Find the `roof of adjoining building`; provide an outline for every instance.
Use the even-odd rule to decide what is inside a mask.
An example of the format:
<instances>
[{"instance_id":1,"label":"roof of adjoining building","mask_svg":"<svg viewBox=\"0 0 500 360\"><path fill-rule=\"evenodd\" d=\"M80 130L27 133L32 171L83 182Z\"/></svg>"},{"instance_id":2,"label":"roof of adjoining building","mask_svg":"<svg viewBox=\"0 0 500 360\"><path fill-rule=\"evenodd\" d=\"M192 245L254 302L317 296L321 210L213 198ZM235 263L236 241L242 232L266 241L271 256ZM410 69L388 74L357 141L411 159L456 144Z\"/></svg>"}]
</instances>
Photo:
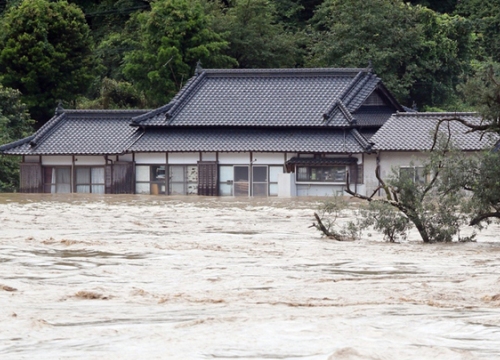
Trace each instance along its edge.
<instances>
[{"instance_id":1,"label":"roof of adjoining building","mask_svg":"<svg viewBox=\"0 0 500 360\"><path fill-rule=\"evenodd\" d=\"M436 127L440 119L450 119L459 118L473 124L480 124L482 120L481 116L476 113L455 113L449 112L431 113L414 112L412 113L395 113L369 140L374 143L374 150L411 151L421 151L430 150L433 144ZM452 146L458 149L466 151L475 151L490 148L499 140L498 135L488 134L473 131L469 128L457 121L443 121L439 127L439 132L445 136L452 135L450 136Z\"/></svg>"},{"instance_id":2,"label":"roof of adjoining building","mask_svg":"<svg viewBox=\"0 0 500 360\"><path fill-rule=\"evenodd\" d=\"M167 105L135 118L133 124L152 127L201 126L290 127L352 127L354 119L352 115L376 89L385 97L392 108L392 112L403 109L385 87L377 76L371 73L371 69L318 68L314 69L204 69L188 81L181 91Z\"/></svg>"},{"instance_id":3,"label":"roof of adjoining building","mask_svg":"<svg viewBox=\"0 0 500 360\"><path fill-rule=\"evenodd\" d=\"M327 131L316 129L270 128L181 128L177 127L172 129L146 129L145 134L128 149L133 152L156 152L160 151L177 152L191 151L220 152L244 152L248 151L261 152L313 152L336 153L359 153L369 151L371 147L367 140L355 129Z\"/></svg>"},{"instance_id":4,"label":"roof of adjoining building","mask_svg":"<svg viewBox=\"0 0 500 360\"><path fill-rule=\"evenodd\" d=\"M147 110L65 110L55 116L37 131L34 135L6 145L0 146L0 152L4 154L19 155L84 154L90 155L117 154L123 153L131 145L136 141L142 132L136 127L130 126L131 118L142 114Z\"/></svg>"}]
</instances>

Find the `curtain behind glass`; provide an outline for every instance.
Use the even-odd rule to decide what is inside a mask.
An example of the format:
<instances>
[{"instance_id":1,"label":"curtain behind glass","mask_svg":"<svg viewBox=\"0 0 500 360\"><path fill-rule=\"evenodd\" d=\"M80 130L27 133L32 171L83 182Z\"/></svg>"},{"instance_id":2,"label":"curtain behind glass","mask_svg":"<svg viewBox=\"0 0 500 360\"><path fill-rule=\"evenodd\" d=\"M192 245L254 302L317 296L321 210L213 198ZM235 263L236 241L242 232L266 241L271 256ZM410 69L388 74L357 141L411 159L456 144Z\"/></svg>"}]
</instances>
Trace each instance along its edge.
<instances>
[{"instance_id":1,"label":"curtain behind glass","mask_svg":"<svg viewBox=\"0 0 500 360\"><path fill-rule=\"evenodd\" d=\"M100 167L97 168L91 168L91 173L92 193L100 194L104 194L105 192L105 185L104 187L105 179L105 173L104 168Z\"/></svg>"},{"instance_id":2,"label":"curtain behind glass","mask_svg":"<svg viewBox=\"0 0 500 360\"><path fill-rule=\"evenodd\" d=\"M70 193L71 191L71 172L69 167L67 168L57 168L55 169L56 177L56 192L59 193Z\"/></svg>"}]
</instances>

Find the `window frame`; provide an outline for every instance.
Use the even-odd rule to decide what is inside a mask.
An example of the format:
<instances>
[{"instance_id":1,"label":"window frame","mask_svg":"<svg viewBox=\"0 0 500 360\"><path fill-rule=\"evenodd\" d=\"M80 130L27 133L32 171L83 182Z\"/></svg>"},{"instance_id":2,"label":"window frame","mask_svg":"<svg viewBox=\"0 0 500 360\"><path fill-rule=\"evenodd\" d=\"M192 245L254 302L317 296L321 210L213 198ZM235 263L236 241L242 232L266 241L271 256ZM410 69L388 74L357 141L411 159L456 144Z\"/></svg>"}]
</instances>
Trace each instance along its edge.
<instances>
[{"instance_id":1,"label":"window frame","mask_svg":"<svg viewBox=\"0 0 500 360\"><path fill-rule=\"evenodd\" d=\"M73 174L71 170L71 166L67 165L61 165L55 166L48 165L42 166L43 186L43 193L55 194L58 193L72 193ZM57 180L58 176L57 175L57 170L65 169L69 171L69 183L58 183ZM52 171L55 171L55 178L56 182L52 182L48 183L46 181L46 172L48 169L52 169ZM63 185L68 186L69 190L68 192L60 192L56 190ZM51 192L53 185L55 188L55 192ZM50 189L50 192L45 190ZM52 174L51 177L54 177Z\"/></svg>"},{"instance_id":2,"label":"window frame","mask_svg":"<svg viewBox=\"0 0 500 360\"><path fill-rule=\"evenodd\" d=\"M296 183L333 184L345 184L347 176L347 172L349 167L346 165L296 165ZM327 172L333 172L333 179L321 179L325 177L325 169L329 168L332 169ZM337 179L336 175L339 171L335 171L334 168L342 169L343 173L343 179ZM305 178L300 178L300 169L306 169L305 174Z\"/></svg>"},{"instance_id":3,"label":"window frame","mask_svg":"<svg viewBox=\"0 0 500 360\"><path fill-rule=\"evenodd\" d=\"M134 187L134 191L136 194L153 195L167 195L168 185L168 175L167 177L168 165L166 164L160 164L135 164ZM148 180L138 180L138 174L137 167L148 167ZM138 184L149 184L149 193L138 192ZM163 178L160 174L155 176L163 166Z\"/></svg>"},{"instance_id":4,"label":"window frame","mask_svg":"<svg viewBox=\"0 0 500 360\"><path fill-rule=\"evenodd\" d=\"M402 168L404 170L413 170L413 174L412 179L413 183L427 184L429 181L428 176L429 178L429 174L425 174L425 167L423 166L417 166L410 165L406 166L399 166L398 171L398 175L401 180L402 177L401 172ZM418 173L421 172L421 174Z\"/></svg>"},{"instance_id":5,"label":"window frame","mask_svg":"<svg viewBox=\"0 0 500 360\"><path fill-rule=\"evenodd\" d=\"M92 191L93 186L102 186L103 192L97 194L104 194L106 191L106 169L104 165L96 166L86 165L84 166L75 166L74 169L73 180L74 178L74 186L73 193L96 193ZM103 183L92 183L92 169L98 169L96 168L103 169ZM88 176L88 182L83 183L79 183L78 180L77 171L80 169L89 169ZM78 186L89 186L89 192L77 192Z\"/></svg>"}]
</instances>

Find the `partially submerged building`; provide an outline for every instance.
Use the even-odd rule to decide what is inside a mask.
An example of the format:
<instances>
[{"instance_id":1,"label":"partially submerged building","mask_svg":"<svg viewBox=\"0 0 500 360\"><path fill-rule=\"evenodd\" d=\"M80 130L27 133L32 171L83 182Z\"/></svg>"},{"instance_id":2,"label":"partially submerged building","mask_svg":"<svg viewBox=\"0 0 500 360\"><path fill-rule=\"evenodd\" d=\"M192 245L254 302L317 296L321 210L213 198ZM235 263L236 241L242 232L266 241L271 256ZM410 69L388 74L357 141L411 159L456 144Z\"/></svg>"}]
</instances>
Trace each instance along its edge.
<instances>
[{"instance_id":1,"label":"partially submerged building","mask_svg":"<svg viewBox=\"0 0 500 360\"><path fill-rule=\"evenodd\" d=\"M402 153L404 158L423 149L422 144L413 146L404 139L430 138L428 131L412 123L424 123L427 115L406 112L371 69L321 69L200 70L167 105L153 110L67 110L58 108L54 117L32 136L0 147L0 154L22 156L20 192L70 193L115 193L233 196L322 196L343 194L348 170L352 188L365 194L373 185L373 169L382 152L389 160L391 151Z\"/></svg>"}]
</instances>

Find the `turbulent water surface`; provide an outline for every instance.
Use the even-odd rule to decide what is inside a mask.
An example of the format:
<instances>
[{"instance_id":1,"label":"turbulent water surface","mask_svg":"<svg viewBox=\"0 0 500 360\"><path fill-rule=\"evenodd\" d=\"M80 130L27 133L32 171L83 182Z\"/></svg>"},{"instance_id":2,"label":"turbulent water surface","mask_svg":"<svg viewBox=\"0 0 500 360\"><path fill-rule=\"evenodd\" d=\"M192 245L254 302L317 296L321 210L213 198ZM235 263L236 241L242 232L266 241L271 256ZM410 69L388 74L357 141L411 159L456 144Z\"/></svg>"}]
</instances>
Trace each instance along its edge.
<instances>
[{"instance_id":1,"label":"turbulent water surface","mask_svg":"<svg viewBox=\"0 0 500 360\"><path fill-rule=\"evenodd\" d=\"M377 234L365 235L361 241L340 243L323 239L310 227L318 203L310 199L228 199L195 197L115 196L55 196L7 194L0 197L0 358L86 358L255 359L500 359L500 226L494 225L480 235L477 243L423 245L414 232L404 244L385 244Z\"/></svg>"}]
</instances>

